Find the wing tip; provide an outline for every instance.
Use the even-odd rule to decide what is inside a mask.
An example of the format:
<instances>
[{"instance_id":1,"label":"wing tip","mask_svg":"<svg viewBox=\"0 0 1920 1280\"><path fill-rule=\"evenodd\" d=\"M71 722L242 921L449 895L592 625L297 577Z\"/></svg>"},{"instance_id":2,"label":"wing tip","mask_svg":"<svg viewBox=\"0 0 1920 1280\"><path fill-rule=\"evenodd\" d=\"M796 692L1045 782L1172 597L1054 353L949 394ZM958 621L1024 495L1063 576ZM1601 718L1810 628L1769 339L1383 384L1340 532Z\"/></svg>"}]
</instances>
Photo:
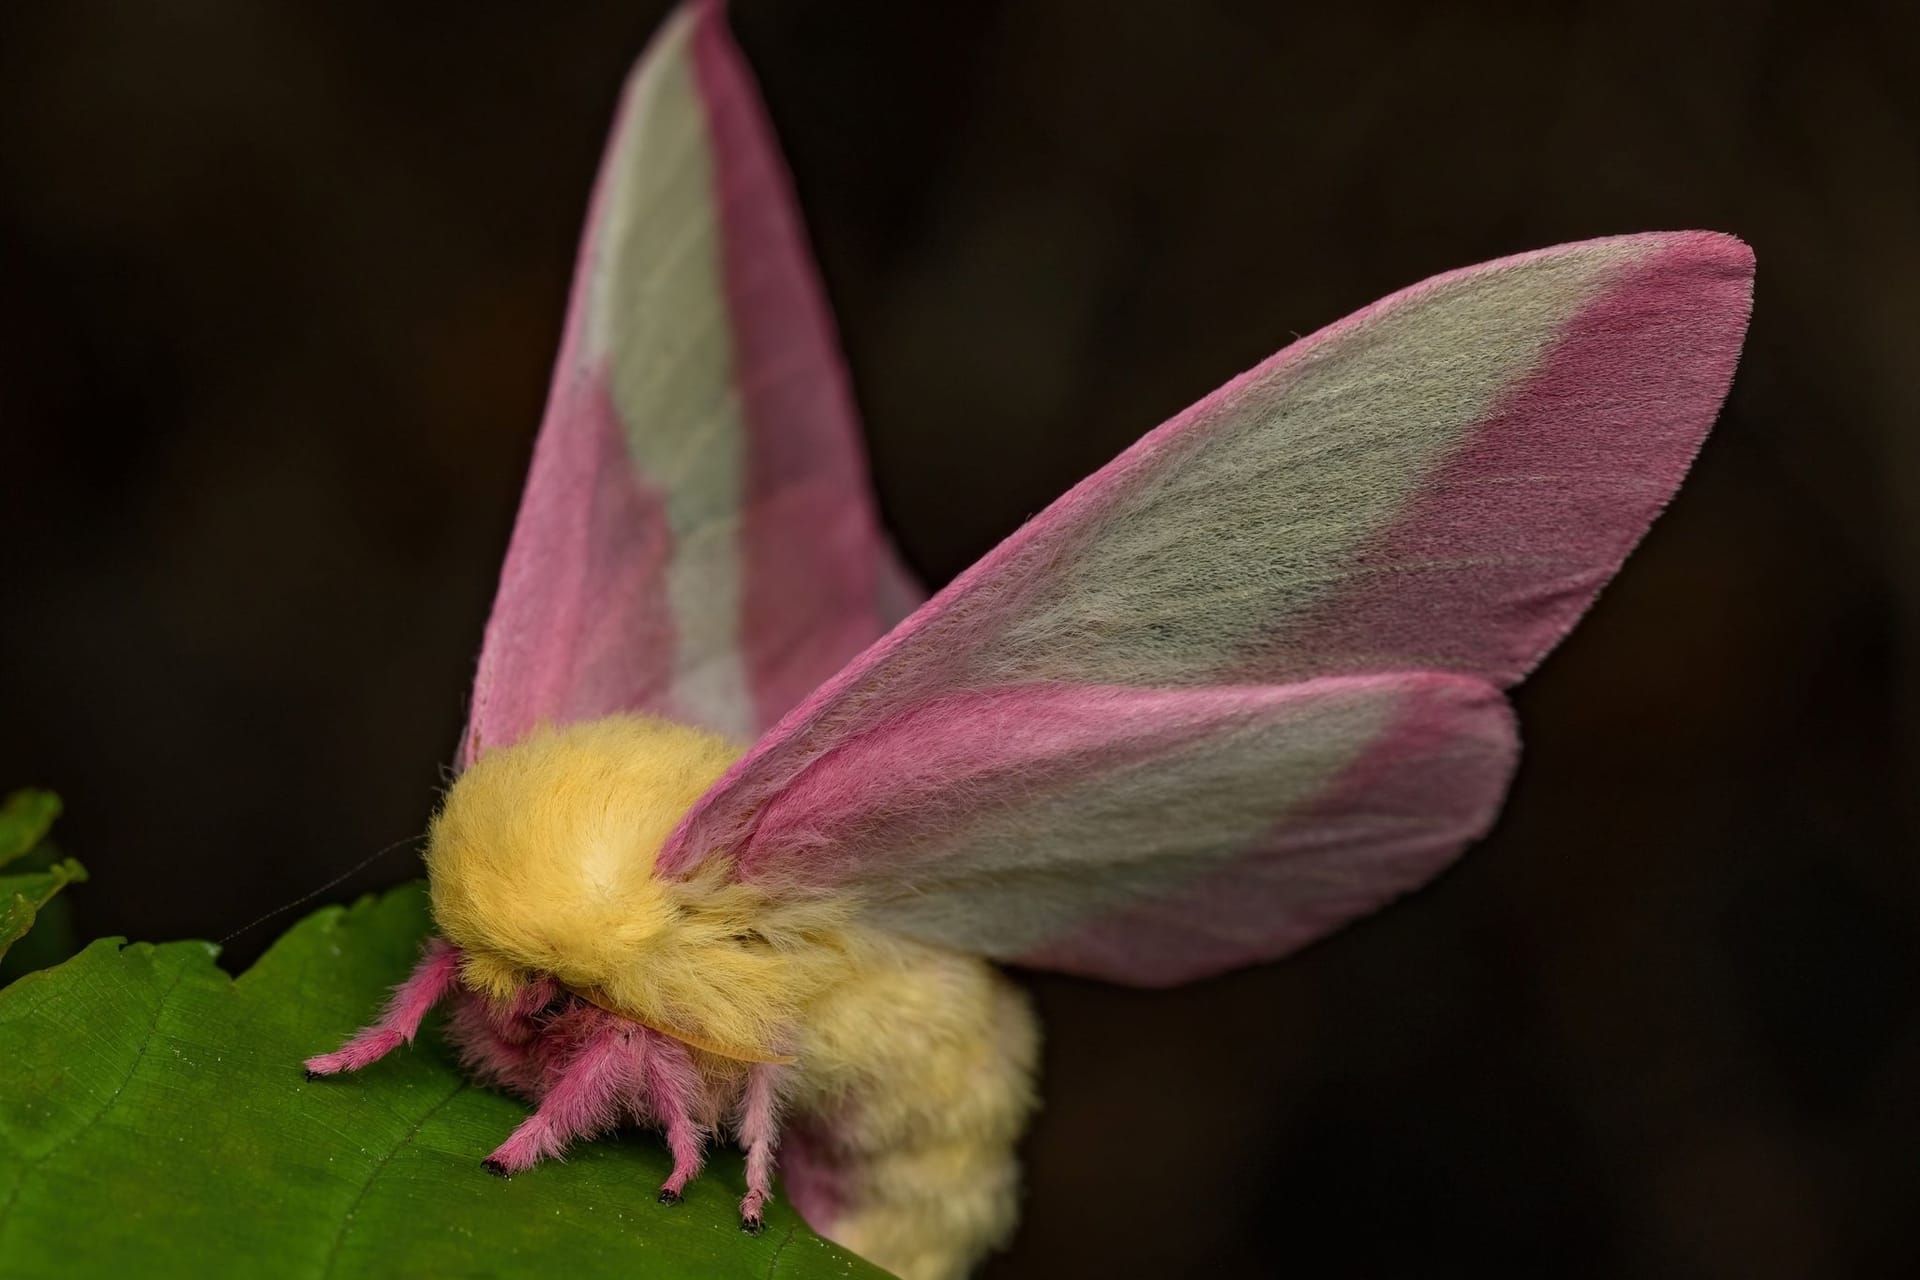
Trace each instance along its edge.
<instances>
[{"instance_id":1,"label":"wing tip","mask_svg":"<svg viewBox=\"0 0 1920 1280\"><path fill-rule=\"evenodd\" d=\"M684 16L684 20L693 25L695 39L714 42L731 57L741 57L732 36L727 11L727 0L683 0L674 13L676 17Z\"/></svg>"},{"instance_id":2,"label":"wing tip","mask_svg":"<svg viewBox=\"0 0 1920 1280\"><path fill-rule=\"evenodd\" d=\"M1611 257L1626 253L1639 258L1660 257L1674 263L1706 268L1728 275L1752 276L1755 264L1753 247L1734 233L1696 228L1622 233L1570 241L1497 258L1464 271L1519 265L1542 259L1599 255Z\"/></svg>"},{"instance_id":3,"label":"wing tip","mask_svg":"<svg viewBox=\"0 0 1920 1280\"><path fill-rule=\"evenodd\" d=\"M1709 229L1689 229L1663 232L1648 232L1622 238L1643 242L1665 254L1696 265L1715 268L1732 275L1752 276L1756 260L1752 246L1735 234Z\"/></svg>"},{"instance_id":4,"label":"wing tip","mask_svg":"<svg viewBox=\"0 0 1920 1280\"><path fill-rule=\"evenodd\" d=\"M622 118L635 101L634 86L664 59L699 56L709 60L709 68L737 79L746 75L744 57L732 36L726 0L683 0L668 10L629 67L622 88L621 105L615 119Z\"/></svg>"},{"instance_id":5,"label":"wing tip","mask_svg":"<svg viewBox=\"0 0 1920 1280\"><path fill-rule=\"evenodd\" d=\"M1669 283L1693 288L1704 294L1721 293L1729 311L1737 311L1742 322L1749 307L1756 259L1751 246L1734 234L1710 230L1636 232L1576 240L1511 254L1435 274L1389 295L1329 328L1344 328L1347 324L1477 281L1543 269L1570 267L1595 271L1601 279L1611 275L1657 275Z\"/></svg>"},{"instance_id":6,"label":"wing tip","mask_svg":"<svg viewBox=\"0 0 1920 1280\"><path fill-rule=\"evenodd\" d=\"M1751 311L1756 259L1752 246L1735 235L1715 231L1652 233L1640 238L1647 247L1642 269L1648 276L1657 277L1672 286L1690 287L1704 306L1720 309L1743 331Z\"/></svg>"},{"instance_id":7,"label":"wing tip","mask_svg":"<svg viewBox=\"0 0 1920 1280\"><path fill-rule=\"evenodd\" d=\"M1611 258L1627 251L1616 269L1608 273L1611 285L1583 309L1608 306L1620 301L1620 293L1662 298L1663 308L1685 312L1691 332L1689 345L1703 361L1726 375L1714 403L1724 396L1751 315L1756 258L1751 245L1733 234L1708 229L1641 233L1573 243L1542 252L1601 253ZM1714 415L1710 414L1700 433L1703 437Z\"/></svg>"}]
</instances>

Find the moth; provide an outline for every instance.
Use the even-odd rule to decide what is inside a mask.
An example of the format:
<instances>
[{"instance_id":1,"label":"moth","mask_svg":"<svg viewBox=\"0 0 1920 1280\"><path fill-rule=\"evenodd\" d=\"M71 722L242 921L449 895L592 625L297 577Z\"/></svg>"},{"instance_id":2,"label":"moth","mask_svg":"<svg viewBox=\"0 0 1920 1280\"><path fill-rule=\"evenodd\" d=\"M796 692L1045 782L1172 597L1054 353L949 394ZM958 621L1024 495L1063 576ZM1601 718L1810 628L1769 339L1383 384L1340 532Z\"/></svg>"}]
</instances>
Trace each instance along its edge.
<instances>
[{"instance_id":1,"label":"moth","mask_svg":"<svg viewBox=\"0 0 1920 1280\"><path fill-rule=\"evenodd\" d=\"M1567 632L1675 491L1727 393L1749 314L1753 258L1736 238L1704 232L1631 235L1550 248L1431 278L1289 346L1151 432L924 603L881 532L832 326L771 129L717 3L701 0L670 17L630 77L594 196L554 381L479 662L459 772L432 824L427 859L437 936L375 1024L306 1064L311 1077L358 1070L410 1039L437 1003L470 1071L537 1104L484 1164L504 1177L628 1120L660 1128L674 1160L659 1199L677 1201L716 1135L734 1134L747 1152L742 1225L757 1229L776 1174L813 1227L906 1278L959 1276L1010 1234L1017 1212L1016 1142L1034 1106L1038 1027L997 961L1159 987L1282 956L1430 880L1493 823L1517 756L1504 694Z\"/></svg>"}]
</instances>

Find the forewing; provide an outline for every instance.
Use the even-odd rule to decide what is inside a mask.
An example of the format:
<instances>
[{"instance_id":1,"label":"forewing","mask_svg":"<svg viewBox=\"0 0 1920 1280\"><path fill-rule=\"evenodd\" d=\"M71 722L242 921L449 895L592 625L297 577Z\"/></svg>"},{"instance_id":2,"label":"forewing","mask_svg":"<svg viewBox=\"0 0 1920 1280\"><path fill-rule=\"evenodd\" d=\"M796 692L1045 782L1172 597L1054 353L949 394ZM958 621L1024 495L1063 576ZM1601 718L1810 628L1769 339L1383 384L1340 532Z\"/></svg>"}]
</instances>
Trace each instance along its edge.
<instances>
[{"instance_id":1,"label":"forewing","mask_svg":"<svg viewBox=\"0 0 1920 1280\"><path fill-rule=\"evenodd\" d=\"M1741 242L1710 233L1668 233L1576 243L1444 275L1399 293L1283 351L1162 426L1015 534L786 717L687 817L661 857L669 874L719 853L741 873L847 885L882 902L893 884L917 884L922 906L884 910L920 935L1126 980L1157 981L1284 949L1425 876L1490 818L1504 784L1506 739L1489 729L1483 702L1421 723L1431 750L1404 750L1397 730L1336 734L1334 780L1317 790L1267 792L1298 751L1319 760L1326 720L1298 721L1284 683L1413 671L1462 679L1485 696L1520 679L1576 620L1676 488L1725 395L1745 329L1753 262ZM1065 859L1074 875L1054 877L1048 851L1084 809L1015 806L1044 836L1022 841L994 803L970 804L972 755L904 766L910 742L977 733L966 725L1010 689L1047 698L1132 690L1145 697L1273 698L1271 747L1225 753L1196 795L1275 825L1213 832L1188 851L1179 886L1131 889L1113 832ZM1133 783L1134 773L1094 770L1088 802L1143 825L1136 839L1176 848L1195 810ZM1026 867L1071 903L1025 926L993 883L1017 883ZM1122 707L1088 733L1128 743L1157 716ZM923 775L954 782L939 804L916 807ZM1015 751L1017 718L999 720L984 745ZM1355 890L1336 905L1313 887L1348 882Z\"/></svg>"},{"instance_id":2,"label":"forewing","mask_svg":"<svg viewBox=\"0 0 1920 1280\"><path fill-rule=\"evenodd\" d=\"M464 756L514 740L535 725L642 709L748 738L779 717L911 608L917 598L878 527L847 381L791 191L760 102L715 2L681 8L657 35L628 82L589 214L558 366L480 660Z\"/></svg>"}]
</instances>

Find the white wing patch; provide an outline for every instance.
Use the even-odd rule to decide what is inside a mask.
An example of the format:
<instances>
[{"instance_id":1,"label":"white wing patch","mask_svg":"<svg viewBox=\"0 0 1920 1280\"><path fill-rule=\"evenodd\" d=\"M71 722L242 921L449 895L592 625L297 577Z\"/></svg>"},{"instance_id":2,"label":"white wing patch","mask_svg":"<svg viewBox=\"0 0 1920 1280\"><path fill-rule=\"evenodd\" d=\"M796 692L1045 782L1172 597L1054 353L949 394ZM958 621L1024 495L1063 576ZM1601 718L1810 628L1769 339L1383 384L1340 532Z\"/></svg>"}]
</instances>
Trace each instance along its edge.
<instances>
[{"instance_id":1,"label":"white wing patch","mask_svg":"<svg viewBox=\"0 0 1920 1280\"><path fill-rule=\"evenodd\" d=\"M626 441L639 471L658 489L673 545L665 586L676 624L674 700L698 711L698 721L737 738L755 732L754 707L738 636L744 573L739 537L744 488L746 424L734 377L714 173L704 111L687 47L698 15L683 9L662 29L654 51L631 81L623 127L608 159L603 228L591 251L588 351L594 362L604 361Z\"/></svg>"}]
</instances>

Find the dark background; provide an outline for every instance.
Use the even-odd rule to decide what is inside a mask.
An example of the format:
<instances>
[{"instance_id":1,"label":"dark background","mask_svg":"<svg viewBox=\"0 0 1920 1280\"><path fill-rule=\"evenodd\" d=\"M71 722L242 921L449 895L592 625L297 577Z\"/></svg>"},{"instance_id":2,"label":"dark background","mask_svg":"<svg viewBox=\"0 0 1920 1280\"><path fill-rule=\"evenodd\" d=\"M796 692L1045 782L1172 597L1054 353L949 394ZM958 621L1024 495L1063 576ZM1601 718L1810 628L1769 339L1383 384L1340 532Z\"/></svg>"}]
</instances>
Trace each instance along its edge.
<instances>
[{"instance_id":1,"label":"dark background","mask_svg":"<svg viewBox=\"0 0 1920 1280\"><path fill-rule=\"evenodd\" d=\"M1729 409L1680 499L1588 621L1519 696L1529 753L1500 829L1434 888L1285 964L1158 995L1035 978L1050 1036L1046 1111L1031 1140L1028 1220L993 1276L1133 1275L1810 1277L1920 1274L1920 871L1914 858L1920 584L1920 113L1912 6L1768 3L1410 4L1051 0L956 5L740 0L736 22L791 157L863 404L883 507L913 565L938 584L1143 430L1276 347L1430 272L1560 240L1695 225L1744 235L1760 258L1756 321ZM0 7L0 786L38 781L67 796L63 843L95 872L73 899L84 933L219 937L422 825L447 762L558 336L575 238L619 80L662 5L64 3ZM326 895L335 901L418 873L397 853ZM287 920L228 948L244 964Z\"/></svg>"}]
</instances>

